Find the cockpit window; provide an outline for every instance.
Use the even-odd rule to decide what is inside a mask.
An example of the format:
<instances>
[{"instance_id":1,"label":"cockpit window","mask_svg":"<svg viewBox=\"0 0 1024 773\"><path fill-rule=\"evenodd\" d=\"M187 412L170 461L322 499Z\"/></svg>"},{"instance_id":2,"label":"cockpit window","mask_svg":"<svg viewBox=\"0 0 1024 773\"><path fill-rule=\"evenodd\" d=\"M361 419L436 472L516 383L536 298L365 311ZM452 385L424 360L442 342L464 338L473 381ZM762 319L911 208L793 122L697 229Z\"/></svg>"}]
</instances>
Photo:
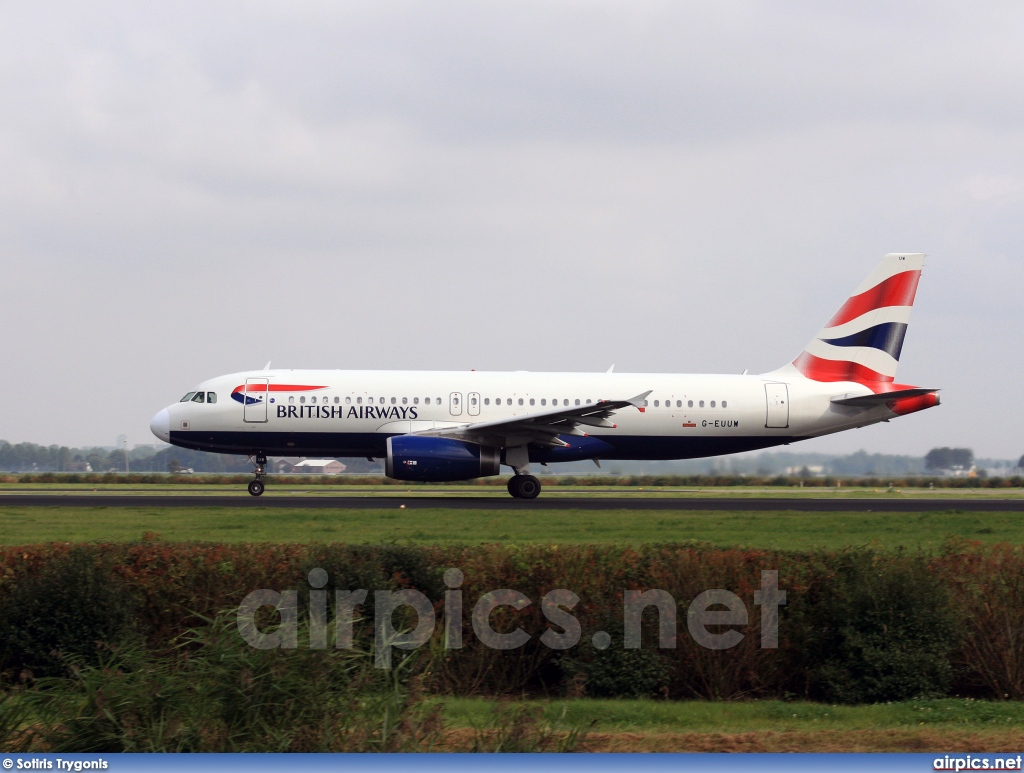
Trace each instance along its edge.
<instances>
[{"instance_id":1,"label":"cockpit window","mask_svg":"<svg viewBox=\"0 0 1024 773\"><path fill-rule=\"evenodd\" d=\"M193 402L201 403L205 403L205 392L197 392L192 399Z\"/></svg>"},{"instance_id":2,"label":"cockpit window","mask_svg":"<svg viewBox=\"0 0 1024 773\"><path fill-rule=\"evenodd\" d=\"M212 404L217 402L217 396L215 392L207 392L207 403Z\"/></svg>"},{"instance_id":3,"label":"cockpit window","mask_svg":"<svg viewBox=\"0 0 1024 773\"><path fill-rule=\"evenodd\" d=\"M187 402L191 400L193 398L196 393L194 392L189 392L179 401L182 402Z\"/></svg>"}]
</instances>

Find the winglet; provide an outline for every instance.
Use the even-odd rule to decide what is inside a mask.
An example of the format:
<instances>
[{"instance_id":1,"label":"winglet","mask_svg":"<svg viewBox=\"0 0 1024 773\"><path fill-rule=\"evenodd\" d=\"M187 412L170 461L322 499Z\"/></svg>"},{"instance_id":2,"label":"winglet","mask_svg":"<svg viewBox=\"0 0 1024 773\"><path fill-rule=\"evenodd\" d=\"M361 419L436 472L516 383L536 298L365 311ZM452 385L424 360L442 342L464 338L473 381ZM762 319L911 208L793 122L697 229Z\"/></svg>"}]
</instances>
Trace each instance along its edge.
<instances>
[{"instance_id":1,"label":"winglet","mask_svg":"<svg viewBox=\"0 0 1024 773\"><path fill-rule=\"evenodd\" d=\"M649 390L625 401L637 408L644 408L647 397L653 392L653 390Z\"/></svg>"},{"instance_id":2,"label":"winglet","mask_svg":"<svg viewBox=\"0 0 1024 773\"><path fill-rule=\"evenodd\" d=\"M264 368L262 369L265 371L270 369L271 361L268 361Z\"/></svg>"}]
</instances>

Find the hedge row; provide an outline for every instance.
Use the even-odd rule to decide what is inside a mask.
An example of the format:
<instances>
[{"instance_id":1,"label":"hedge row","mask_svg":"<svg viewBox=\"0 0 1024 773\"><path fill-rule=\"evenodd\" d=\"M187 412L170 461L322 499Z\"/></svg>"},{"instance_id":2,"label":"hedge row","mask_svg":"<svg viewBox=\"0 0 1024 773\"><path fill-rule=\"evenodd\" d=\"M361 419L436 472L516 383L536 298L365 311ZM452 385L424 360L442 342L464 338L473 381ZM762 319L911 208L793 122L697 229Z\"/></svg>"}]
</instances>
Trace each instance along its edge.
<instances>
[{"instance_id":1,"label":"hedge row","mask_svg":"<svg viewBox=\"0 0 1024 773\"><path fill-rule=\"evenodd\" d=\"M438 625L425 654L424 679L433 692L459 695L536 693L605 696L659 695L670 698L798 697L848 703L901 700L924 695L964 695L1024 699L1024 547L956 545L937 556L857 550L805 553L718 549L679 545L632 547L576 546L510 546L442 547L244 544L179 544L154 541L130 544L38 545L0 550L0 657L7 680L62 672L69 656L95 663L109 647L139 641L156 651L169 649L177 635L226 609L235 608L253 589L298 590L301 619L305 619L311 568L327 570L327 591L365 589L372 592L354 631L357 645L372 646L373 590L417 589L427 595L437 611ZM750 616L739 645L723 650L704 649L687 632L687 608L698 595L711 588L732 591L743 601ZM658 649L658 620L652 608L644 616L642 649L623 648L623 593L631 589L668 591L678 604L678 647ZM475 602L486 592L507 588L519 591L534 602L519 611L501 606L490 618L496 630L508 632L520 627L532 637L525 645L509 650L493 650L480 643L468 618ZM544 594L559 587L571 590L581 598L572 611L582 628L580 643L568 650L550 649L539 638L551 626L540 608ZM760 609L753 603L765 570L779 570L779 586L789 596L780 613L778 648L761 648ZM462 649L445 649L442 640L446 568L463 571ZM591 637L600 630L609 634L610 647L598 650Z\"/></svg>"},{"instance_id":2,"label":"hedge row","mask_svg":"<svg viewBox=\"0 0 1024 773\"><path fill-rule=\"evenodd\" d=\"M961 489L968 488L1024 488L1024 476L998 477L927 477L831 476L806 478L793 476L689 475L586 475L580 476L558 475L544 477L545 486L632 487L678 486L683 487L731 487L735 486L776 487L815 487L894 488L901 487ZM166 473L46 473L0 475L0 483L157 484L245 484L253 478L248 474L213 474L205 473L181 475ZM281 482L290 485L382 485L407 487L440 485L505 486L507 475L441 484L415 483L395 480L379 475L315 475L273 474L268 476L269 483Z\"/></svg>"}]
</instances>

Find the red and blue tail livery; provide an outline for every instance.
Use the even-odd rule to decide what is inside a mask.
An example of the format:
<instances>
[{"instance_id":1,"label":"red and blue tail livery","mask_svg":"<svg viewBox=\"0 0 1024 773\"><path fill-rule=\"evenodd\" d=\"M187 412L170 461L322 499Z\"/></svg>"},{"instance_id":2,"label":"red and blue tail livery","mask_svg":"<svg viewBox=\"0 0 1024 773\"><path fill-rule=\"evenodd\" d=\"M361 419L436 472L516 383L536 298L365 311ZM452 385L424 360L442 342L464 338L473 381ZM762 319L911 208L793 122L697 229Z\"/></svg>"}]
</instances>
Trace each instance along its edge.
<instances>
[{"instance_id":1,"label":"red and blue tail livery","mask_svg":"<svg viewBox=\"0 0 1024 773\"><path fill-rule=\"evenodd\" d=\"M925 259L921 253L890 253L882 261L792 363L762 375L576 373L297 370L257 370L212 378L154 416L150 428L159 439L186 448L252 456L256 478L248 485L251 495L263 494L267 456L368 457L383 460L386 475L404 481L456 481L500 474L502 466L513 471L507 487L512 496L531 500L540 493L541 481L530 473L531 465L586 460L659 460L705 457L761 449L883 422L939 405L937 390L894 382ZM231 400L217 401L217 392L230 394Z\"/></svg>"},{"instance_id":2,"label":"red and blue tail livery","mask_svg":"<svg viewBox=\"0 0 1024 773\"><path fill-rule=\"evenodd\" d=\"M873 273L867 278L792 364L799 373L809 379L822 382L852 382L875 385L890 384L894 381L925 257L919 253L893 253L886 256Z\"/></svg>"}]
</instances>

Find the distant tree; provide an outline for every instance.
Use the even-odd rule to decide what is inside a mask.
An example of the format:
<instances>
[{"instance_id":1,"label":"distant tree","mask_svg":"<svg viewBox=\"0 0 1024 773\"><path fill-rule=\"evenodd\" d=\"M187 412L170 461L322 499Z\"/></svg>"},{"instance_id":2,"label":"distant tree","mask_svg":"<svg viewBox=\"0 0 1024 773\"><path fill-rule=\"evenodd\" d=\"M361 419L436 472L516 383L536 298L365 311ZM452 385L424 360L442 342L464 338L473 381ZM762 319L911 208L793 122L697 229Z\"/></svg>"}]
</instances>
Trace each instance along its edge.
<instances>
[{"instance_id":1,"label":"distant tree","mask_svg":"<svg viewBox=\"0 0 1024 773\"><path fill-rule=\"evenodd\" d=\"M1024 469L1024 457L1023 455L1017 463L1017 467L1020 468Z\"/></svg>"},{"instance_id":2,"label":"distant tree","mask_svg":"<svg viewBox=\"0 0 1024 773\"><path fill-rule=\"evenodd\" d=\"M167 471L172 474L175 474L180 472L182 468L181 464L176 458L172 458L167 465Z\"/></svg>"},{"instance_id":3,"label":"distant tree","mask_svg":"<svg viewBox=\"0 0 1024 773\"><path fill-rule=\"evenodd\" d=\"M933 449L925 456L925 465L927 470L949 470L958 468L968 469L973 465L974 457L972 449L943 447Z\"/></svg>"}]
</instances>

